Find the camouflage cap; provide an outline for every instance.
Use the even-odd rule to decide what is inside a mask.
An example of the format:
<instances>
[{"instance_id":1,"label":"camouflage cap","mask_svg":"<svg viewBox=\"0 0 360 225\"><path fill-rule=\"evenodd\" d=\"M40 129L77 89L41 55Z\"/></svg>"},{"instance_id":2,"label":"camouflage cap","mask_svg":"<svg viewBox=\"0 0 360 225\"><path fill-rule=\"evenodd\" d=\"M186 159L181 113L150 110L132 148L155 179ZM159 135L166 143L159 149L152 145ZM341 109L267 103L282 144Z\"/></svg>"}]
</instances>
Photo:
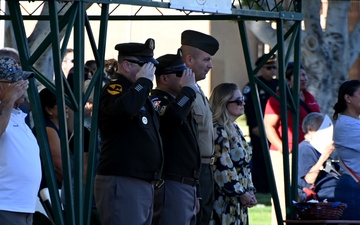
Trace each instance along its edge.
<instances>
[{"instance_id":1,"label":"camouflage cap","mask_svg":"<svg viewBox=\"0 0 360 225\"><path fill-rule=\"evenodd\" d=\"M34 77L34 73L32 72L22 71L21 67L18 62L16 62L13 58L4 56L6 57L0 57L0 80L6 80L10 82L15 82L21 80L25 80L29 78Z\"/></svg>"}]
</instances>

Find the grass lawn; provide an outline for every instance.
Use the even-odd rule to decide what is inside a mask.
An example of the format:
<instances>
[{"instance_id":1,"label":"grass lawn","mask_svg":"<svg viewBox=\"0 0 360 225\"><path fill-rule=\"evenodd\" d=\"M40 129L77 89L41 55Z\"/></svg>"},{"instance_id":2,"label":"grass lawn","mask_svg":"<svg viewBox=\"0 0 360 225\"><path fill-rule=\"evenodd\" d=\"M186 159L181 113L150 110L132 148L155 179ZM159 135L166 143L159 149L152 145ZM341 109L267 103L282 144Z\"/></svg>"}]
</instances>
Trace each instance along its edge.
<instances>
[{"instance_id":1,"label":"grass lawn","mask_svg":"<svg viewBox=\"0 0 360 225\"><path fill-rule=\"evenodd\" d=\"M265 194L257 193L256 196L258 201L258 205L249 209L249 224L252 225L270 225L271 223L271 195L269 194Z\"/></svg>"}]
</instances>

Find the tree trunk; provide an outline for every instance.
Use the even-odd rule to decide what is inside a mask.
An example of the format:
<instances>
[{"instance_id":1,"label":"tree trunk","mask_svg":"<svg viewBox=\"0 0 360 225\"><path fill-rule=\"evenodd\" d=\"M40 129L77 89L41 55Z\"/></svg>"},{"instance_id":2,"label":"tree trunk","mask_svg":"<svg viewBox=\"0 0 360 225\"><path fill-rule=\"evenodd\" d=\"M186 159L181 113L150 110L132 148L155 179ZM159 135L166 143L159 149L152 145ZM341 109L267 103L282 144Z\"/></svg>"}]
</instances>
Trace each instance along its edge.
<instances>
[{"instance_id":1,"label":"tree trunk","mask_svg":"<svg viewBox=\"0 0 360 225\"><path fill-rule=\"evenodd\" d=\"M307 73L309 81L308 90L314 95L320 106L322 112L331 116L333 113L333 106L336 102L338 89L341 83L348 79L348 74L352 65L359 56L360 48L358 44L360 40L360 22L355 25L354 31L350 33L348 27L348 14L351 1L334 1L330 0L328 3L328 10L326 23L326 27L322 29L320 24L321 0L306 1L303 7L305 29L302 33L302 38L301 61ZM249 21L246 26L264 43L269 43L272 47L276 42L276 31L272 29L270 23Z\"/></svg>"}]
</instances>

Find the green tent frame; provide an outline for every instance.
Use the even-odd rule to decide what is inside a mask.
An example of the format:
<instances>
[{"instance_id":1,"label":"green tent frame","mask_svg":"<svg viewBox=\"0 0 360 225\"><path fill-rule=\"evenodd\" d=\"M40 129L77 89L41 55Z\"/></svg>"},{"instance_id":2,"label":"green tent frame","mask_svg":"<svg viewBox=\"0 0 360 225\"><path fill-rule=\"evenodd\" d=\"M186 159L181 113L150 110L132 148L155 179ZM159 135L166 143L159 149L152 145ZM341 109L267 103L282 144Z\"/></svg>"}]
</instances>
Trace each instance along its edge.
<instances>
[{"instance_id":1,"label":"green tent frame","mask_svg":"<svg viewBox=\"0 0 360 225\"><path fill-rule=\"evenodd\" d=\"M83 187L83 158L81 149L83 149L83 107L92 90L100 94L106 44L106 38L108 21L113 20L229 20L237 22L242 43L250 86L253 91L252 95L257 113L257 121L259 125L266 165L271 187L271 193L274 201L278 225L283 224L279 201L270 158L258 95L257 85L262 87L278 99L281 104L281 119L283 124L287 124L287 109L291 112L294 123L294 132L293 143L298 143L299 109L299 93L291 93L286 84L286 80L284 74L285 66L292 55L295 63L294 89L299 89L299 78L301 27L303 16L301 12L302 0L251 0L233 1L232 13L228 15L213 13L192 16L190 12L183 15L156 15L140 16L136 15L124 16L112 15L108 8L112 4L122 4L155 7L159 10L170 8L170 2L146 0L82 0L62 1L72 6L63 15L59 15L55 0L43 1L34 0L31 2L48 2L49 10L49 15L21 15L21 0L7 0L8 14L0 15L0 20L11 20L23 70L33 71L36 75L30 82L28 93L32 105L33 117L40 147L46 177L48 181L55 225L88 225L90 220L91 206L95 169L95 150L97 146L97 125L99 94L94 95L94 107L91 130L87 181L87 185ZM264 85L255 75L267 59L253 69L245 22L248 20L270 20L277 24L277 44L271 49L270 53L277 52L279 77L279 96ZM55 93L58 101L61 147L62 155L66 203L65 207L66 219L62 212L49 145L46 136L45 126L41 109L36 81L48 88ZM51 30L49 34L34 52L30 53L24 26L24 20L40 20L49 21ZM285 169L285 191L287 210L286 218L296 218L291 201L297 194L297 144L293 144L293 159L292 184L290 180L290 171ZM61 63L70 39L72 28L74 28L74 73L78 79L74 79L74 91L71 90L61 70ZM83 89L84 41L87 33L98 68L94 75L86 92ZM74 153L75 175L73 188L70 179L70 161L68 152L68 138L66 120L66 105L74 111L74 133L75 149L80 149ZM48 47L52 47L55 76L55 82L50 81L33 66L40 56ZM87 3L94 3L101 4L101 11L100 15L87 16L86 7ZM91 27L90 20L100 21L98 44L96 43ZM289 153L287 137L287 126L283 126L283 146L284 156ZM284 21L292 21L292 27L284 34ZM60 46L61 37L58 32L65 29L65 35ZM284 157L284 168L289 167L289 158ZM285 40L290 44L285 50Z\"/></svg>"}]
</instances>

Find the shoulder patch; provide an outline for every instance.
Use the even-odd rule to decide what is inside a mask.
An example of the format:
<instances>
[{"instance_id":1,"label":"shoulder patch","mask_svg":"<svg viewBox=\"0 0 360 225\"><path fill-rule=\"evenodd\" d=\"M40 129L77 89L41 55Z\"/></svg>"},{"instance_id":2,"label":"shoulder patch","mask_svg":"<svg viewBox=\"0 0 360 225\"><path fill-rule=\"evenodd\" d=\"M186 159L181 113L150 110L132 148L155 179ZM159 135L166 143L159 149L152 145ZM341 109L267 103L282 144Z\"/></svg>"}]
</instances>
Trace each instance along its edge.
<instances>
[{"instance_id":1,"label":"shoulder patch","mask_svg":"<svg viewBox=\"0 0 360 225\"><path fill-rule=\"evenodd\" d=\"M154 109L158 112L160 112L161 104L161 100L157 99L159 98L154 98L152 101Z\"/></svg>"},{"instance_id":2,"label":"shoulder patch","mask_svg":"<svg viewBox=\"0 0 360 225\"><path fill-rule=\"evenodd\" d=\"M121 93L122 91L122 86L119 84L110 84L107 88L107 92L112 95L117 95Z\"/></svg>"},{"instance_id":3,"label":"shoulder patch","mask_svg":"<svg viewBox=\"0 0 360 225\"><path fill-rule=\"evenodd\" d=\"M243 94L248 94L250 91L251 90L250 86L246 85L248 86L245 86L243 90Z\"/></svg>"}]
</instances>

